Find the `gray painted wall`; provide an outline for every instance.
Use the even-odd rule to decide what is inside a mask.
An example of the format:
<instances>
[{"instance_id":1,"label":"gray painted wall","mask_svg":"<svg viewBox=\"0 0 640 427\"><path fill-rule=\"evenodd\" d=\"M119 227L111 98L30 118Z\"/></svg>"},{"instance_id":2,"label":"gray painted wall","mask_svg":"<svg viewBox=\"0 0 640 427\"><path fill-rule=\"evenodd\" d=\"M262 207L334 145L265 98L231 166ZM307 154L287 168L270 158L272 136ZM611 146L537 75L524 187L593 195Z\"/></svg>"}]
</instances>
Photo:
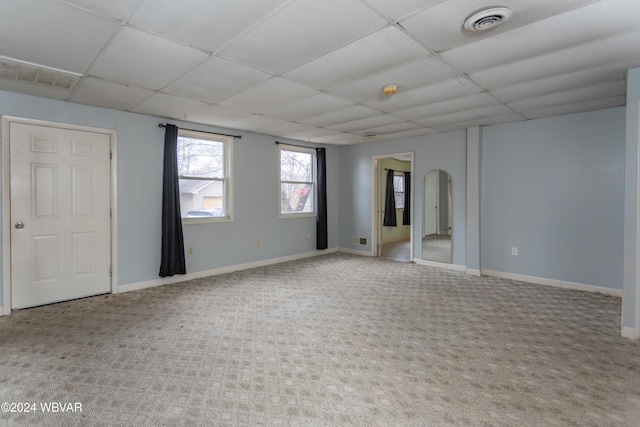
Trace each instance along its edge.
<instances>
[{"instance_id":1,"label":"gray painted wall","mask_svg":"<svg viewBox=\"0 0 640 427\"><path fill-rule=\"evenodd\" d=\"M624 213L624 290L622 308L622 326L627 328L636 329L636 334L640 334L640 323L638 318L640 307L638 300L638 264L637 229L639 212L637 199L638 171L639 128L640 78L640 67L627 72L626 139L625 188Z\"/></svg>"},{"instance_id":2,"label":"gray painted wall","mask_svg":"<svg viewBox=\"0 0 640 427\"><path fill-rule=\"evenodd\" d=\"M624 177L625 155L625 109L620 107L606 110L488 127L484 128L482 138L481 231L481 265L483 269L541 277L622 290ZM519 247L519 256L511 256L512 246Z\"/></svg>"},{"instance_id":3,"label":"gray painted wall","mask_svg":"<svg viewBox=\"0 0 640 427\"><path fill-rule=\"evenodd\" d=\"M123 285L158 279L160 256L161 229L162 165L164 130L158 127L158 123L167 121L153 117L16 94L0 91L0 114L64 123L117 130L118 202L118 284ZM184 225L185 247L193 246L193 255L187 255L187 269L189 273L315 251L315 218L279 219L278 150L273 137L241 132L243 138L235 141L234 150L235 221L230 223ZM339 148L330 145L327 149L328 224L330 249L337 247L339 234L338 207L340 174L339 167ZM173 121L178 126L229 133L230 130ZM311 239L306 239L306 232L311 232ZM256 249L257 240L261 243L260 249Z\"/></svg>"},{"instance_id":4,"label":"gray painted wall","mask_svg":"<svg viewBox=\"0 0 640 427\"><path fill-rule=\"evenodd\" d=\"M466 225L465 221L466 201L466 131L456 131L446 133L401 139L391 142L381 141L342 147L340 161L341 192L340 197L340 247L362 251L371 251L372 214L373 210L372 198L373 190L373 157L397 153L414 152L414 171L411 184L413 190L412 205L414 257L421 258L422 210L424 195L424 176L432 169L442 169L452 176L453 200L452 206L453 214L453 263L462 265L466 263L465 244ZM353 243L353 236L367 237L368 244L364 247Z\"/></svg>"}]
</instances>

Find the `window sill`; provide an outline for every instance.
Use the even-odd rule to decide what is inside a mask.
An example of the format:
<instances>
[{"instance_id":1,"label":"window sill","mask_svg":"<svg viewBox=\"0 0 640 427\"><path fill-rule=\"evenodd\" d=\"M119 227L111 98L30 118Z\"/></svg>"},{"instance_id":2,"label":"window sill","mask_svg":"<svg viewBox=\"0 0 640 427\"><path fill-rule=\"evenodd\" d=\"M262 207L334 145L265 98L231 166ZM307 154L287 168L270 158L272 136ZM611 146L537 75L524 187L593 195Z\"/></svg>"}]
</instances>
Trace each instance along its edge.
<instances>
[{"instance_id":1,"label":"window sill","mask_svg":"<svg viewBox=\"0 0 640 427\"><path fill-rule=\"evenodd\" d=\"M311 212L309 213L300 213L282 214L282 212L279 216L280 219L301 218L313 218L317 217L315 212Z\"/></svg>"},{"instance_id":2,"label":"window sill","mask_svg":"<svg viewBox=\"0 0 640 427\"><path fill-rule=\"evenodd\" d=\"M195 218L182 218L182 224L185 225L199 224L218 223L224 223L233 222L233 217L217 217Z\"/></svg>"}]
</instances>

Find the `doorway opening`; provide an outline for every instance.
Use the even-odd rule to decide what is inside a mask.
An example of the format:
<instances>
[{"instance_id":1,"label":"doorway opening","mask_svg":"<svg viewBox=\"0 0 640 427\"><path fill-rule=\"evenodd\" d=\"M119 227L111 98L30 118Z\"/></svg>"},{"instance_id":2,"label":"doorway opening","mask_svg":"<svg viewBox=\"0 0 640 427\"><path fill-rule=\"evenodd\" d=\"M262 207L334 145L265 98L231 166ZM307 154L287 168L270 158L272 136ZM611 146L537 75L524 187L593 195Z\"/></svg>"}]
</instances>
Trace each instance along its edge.
<instances>
[{"instance_id":1,"label":"doorway opening","mask_svg":"<svg viewBox=\"0 0 640 427\"><path fill-rule=\"evenodd\" d=\"M413 206L411 202L413 190L413 152L405 152L372 157L373 170L372 255L381 258L404 262L409 262L413 260ZM396 217L394 221L389 217Z\"/></svg>"}]
</instances>

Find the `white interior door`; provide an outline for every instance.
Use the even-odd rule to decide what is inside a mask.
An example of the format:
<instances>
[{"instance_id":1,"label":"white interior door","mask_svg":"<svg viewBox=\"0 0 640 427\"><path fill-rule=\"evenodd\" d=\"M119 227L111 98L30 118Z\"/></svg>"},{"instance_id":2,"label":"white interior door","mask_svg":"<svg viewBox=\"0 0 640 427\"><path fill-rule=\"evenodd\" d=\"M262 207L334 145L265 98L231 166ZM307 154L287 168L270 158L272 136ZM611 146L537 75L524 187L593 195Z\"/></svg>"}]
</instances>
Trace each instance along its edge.
<instances>
[{"instance_id":1,"label":"white interior door","mask_svg":"<svg viewBox=\"0 0 640 427\"><path fill-rule=\"evenodd\" d=\"M424 206L425 210L424 215L424 235L432 235L438 233L438 172L430 172L425 175L425 197Z\"/></svg>"},{"instance_id":2,"label":"white interior door","mask_svg":"<svg viewBox=\"0 0 640 427\"><path fill-rule=\"evenodd\" d=\"M109 292L111 288L110 269L111 264L110 255L110 136L106 134L11 122L10 126L11 214L11 308L23 308Z\"/></svg>"}]
</instances>

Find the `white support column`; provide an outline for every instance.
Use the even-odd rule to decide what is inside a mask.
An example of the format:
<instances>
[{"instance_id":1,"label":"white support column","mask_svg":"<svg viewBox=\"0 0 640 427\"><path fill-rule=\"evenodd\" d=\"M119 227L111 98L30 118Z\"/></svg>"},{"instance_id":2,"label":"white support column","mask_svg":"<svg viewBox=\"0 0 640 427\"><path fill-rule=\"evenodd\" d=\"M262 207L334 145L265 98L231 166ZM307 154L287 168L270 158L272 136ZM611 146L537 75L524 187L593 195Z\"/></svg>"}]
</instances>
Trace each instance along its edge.
<instances>
[{"instance_id":1,"label":"white support column","mask_svg":"<svg viewBox=\"0 0 640 427\"><path fill-rule=\"evenodd\" d=\"M467 196L466 205L467 209L466 216L466 258L467 274L480 275L481 270L480 253L480 201L481 179L481 166L482 134L480 126L467 128Z\"/></svg>"}]
</instances>

